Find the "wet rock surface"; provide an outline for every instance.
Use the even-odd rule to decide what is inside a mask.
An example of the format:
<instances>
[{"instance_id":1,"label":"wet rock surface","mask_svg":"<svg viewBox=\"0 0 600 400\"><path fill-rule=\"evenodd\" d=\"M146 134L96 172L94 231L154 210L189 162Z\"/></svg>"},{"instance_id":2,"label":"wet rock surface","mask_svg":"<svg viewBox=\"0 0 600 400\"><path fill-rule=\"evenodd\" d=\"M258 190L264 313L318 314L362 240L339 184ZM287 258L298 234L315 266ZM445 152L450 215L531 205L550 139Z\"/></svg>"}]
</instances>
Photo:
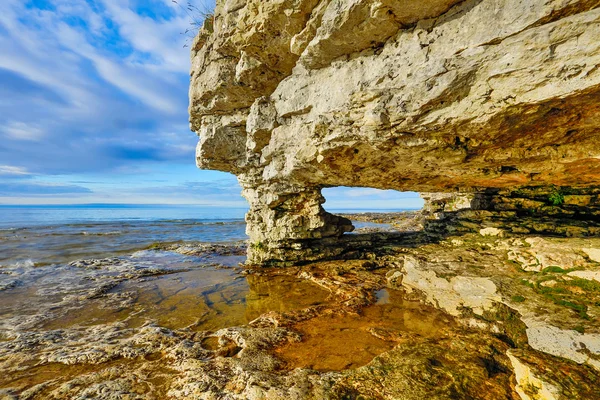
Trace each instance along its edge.
<instances>
[{"instance_id":1,"label":"wet rock surface","mask_svg":"<svg viewBox=\"0 0 600 400\"><path fill-rule=\"evenodd\" d=\"M213 247L192 243L158 245L129 259L117 258L78 261L67 266L91 283L75 297L61 285L51 293L44 289L46 307L27 308L21 298L33 304L32 289L27 293L4 291L12 296L12 303L2 302L2 337L0 341L0 392L5 398L30 399L96 398L101 399L171 398L294 399L395 398L486 399L596 399L600 364L600 287L593 274L600 269L594 249L600 249L600 240L593 238L563 238L508 234L504 236L464 233L434 241L422 231L422 242L395 240L379 247L371 245L358 257L309 263L285 268L243 268L230 262L244 248L235 244ZM136 272L152 265L156 272L150 275ZM540 260L540 268L531 268L533 258ZM136 258L145 268L133 267Z\"/></svg>"}]
</instances>

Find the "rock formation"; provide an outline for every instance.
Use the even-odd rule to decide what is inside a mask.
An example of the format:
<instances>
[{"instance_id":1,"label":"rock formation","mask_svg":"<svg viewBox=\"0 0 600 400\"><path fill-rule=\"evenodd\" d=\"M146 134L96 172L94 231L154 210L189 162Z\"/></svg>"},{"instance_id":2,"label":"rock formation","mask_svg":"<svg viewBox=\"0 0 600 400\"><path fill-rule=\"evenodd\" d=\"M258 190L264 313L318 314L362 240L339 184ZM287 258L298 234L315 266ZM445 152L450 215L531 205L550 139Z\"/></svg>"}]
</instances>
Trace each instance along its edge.
<instances>
[{"instance_id":1,"label":"rock formation","mask_svg":"<svg viewBox=\"0 0 600 400\"><path fill-rule=\"evenodd\" d=\"M336 238L353 229L349 220L329 214L323 208L322 187L353 186L425 192L470 193L470 212L487 218L492 226L510 224L518 217L533 215L537 220L512 228L565 234L595 234L598 216L600 156L600 0L434 0L428 1L358 0L219 0L213 17L207 20L193 43L190 96L190 126L201 136L196 155L198 167L235 173L251 206L247 218L250 239L249 262L288 261L323 238ZM576 218L575 231L559 222Z\"/></svg>"}]
</instances>

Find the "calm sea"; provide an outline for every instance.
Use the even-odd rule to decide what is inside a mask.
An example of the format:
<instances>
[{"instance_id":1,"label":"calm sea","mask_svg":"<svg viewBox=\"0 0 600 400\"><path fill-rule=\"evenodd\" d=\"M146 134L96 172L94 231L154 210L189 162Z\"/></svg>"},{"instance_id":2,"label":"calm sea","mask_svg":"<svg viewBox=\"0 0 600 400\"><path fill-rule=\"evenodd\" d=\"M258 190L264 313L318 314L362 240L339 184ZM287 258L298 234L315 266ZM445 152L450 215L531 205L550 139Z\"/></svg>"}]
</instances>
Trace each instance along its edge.
<instances>
[{"instance_id":1,"label":"calm sea","mask_svg":"<svg viewBox=\"0 0 600 400\"><path fill-rule=\"evenodd\" d=\"M26 206L0 206L0 266L20 264L41 265L64 263L80 259L95 257L106 257L127 254L146 248L156 242L166 242L187 241L213 243L230 243L246 239L244 218L247 208L222 208L218 207L171 205L97 205ZM357 228L370 224L356 222ZM362 210L339 210L339 212L353 212Z\"/></svg>"},{"instance_id":2,"label":"calm sea","mask_svg":"<svg viewBox=\"0 0 600 400\"><path fill-rule=\"evenodd\" d=\"M54 224L101 223L109 222L160 221L222 221L243 220L247 208L226 208L186 205L119 205L88 204L82 205L32 206L12 206L0 205L0 228L16 228Z\"/></svg>"},{"instance_id":3,"label":"calm sea","mask_svg":"<svg viewBox=\"0 0 600 400\"><path fill-rule=\"evenodd\" d=\"M156 242L192 241L214 243L232 242L246 239L244 216L246 209L191 206L106 205L76 206L0 206L0 265L28 264L43 265L68 262L83 258L104 257L126 254L143 249Z\"/></svg>"}]
</instances>

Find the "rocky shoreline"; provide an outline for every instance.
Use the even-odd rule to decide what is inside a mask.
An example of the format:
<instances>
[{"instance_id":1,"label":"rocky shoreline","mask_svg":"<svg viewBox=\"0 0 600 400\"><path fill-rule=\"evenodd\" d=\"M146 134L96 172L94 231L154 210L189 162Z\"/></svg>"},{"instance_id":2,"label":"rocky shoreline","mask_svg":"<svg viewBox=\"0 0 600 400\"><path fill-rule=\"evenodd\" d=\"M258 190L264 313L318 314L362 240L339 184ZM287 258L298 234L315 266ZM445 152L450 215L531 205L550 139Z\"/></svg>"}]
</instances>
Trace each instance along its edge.
<instances>
[{"instance_id":1,"label":"rocky shoreline","mask_svg":"<svg viewBox=\"0 0 600 400\"><path fill-rule=\"evenodd\" d=\"M240 295L218 289L214 298L233 296L223 312L236 314L241 306L248 321L221 320L217 325L176 324L190 314L131 324L148 313L146 305L120 319L85 323L86 313L79 321L63 321L61 326L30 327L0 341L0 364L6 373L0 382L0 392L6 399L71 399L80 398L123 399L348 399L499 398L522 399L596 399L600 360L600 238L560 238L508 233L497 229L484 229L478 233L464 233L439 240L393 241L377 247L370 243L363 251L345 259L311 262L286 268L241 267L234 263L218 265L235 283L245 279L251 290ZM215 259L201 268L216 268L220 257L239 257L245 246L182 243L151 246L153 250ZM125 292L89 297L109 308L112 296L124 300L116 309L127 310L127 303L139 303L144 296L130 291L156 281L168 286L191 279L176 275L190 272L174 271L163 277L135 278ZM415 214L371 215L362 215L361 219L393 224L405 217L414 222ZM97 271L114 262L79 262L77 267ZM186 290L172 285L171 304L178 304Z\"/></svg>"},{"instance_id":2,"label":"rocky shoreline","mask_svg":"<svg viewBox=\"0 0 600 400\"><path fill-rule=\"evenodd\" d=\"M424 221L426 217L421 211L406 211L392 213L376 212L354 213L342 213L338 215L352 221L356 221L379 224L385 224L389 226L389 228L385 229L380 226L372 227L368 227L360 229L355 229L353 233L365 233L386 231L409 232L417 232L423 230L424 226Z\"/></svg>"},{"instance_id":3,"label":"rocky shoreline","mask_svg":"<svg viewBox=\"0 0 600 400\"><path fill-rule=\"evenodd\" d=\"M198 168L235 173L250 207L247 217L248 261L261 274L285 268L330 290L334 306L323 308L335 314L353 306L357 321L366 320L380 290L397 290L402 301L417 300L452 319L435 339L366 327L371 336L396 343L366 365L345 370L321 372L314 369L286 369L303 349L280 336L289 352L274 349L267 367L243 365L244 349L226 362L231 374L217 375L236 384L207 383L198 393L204 398L547 399L596 399L600 356L598 259L600 226L599 53L600 5L597 1L439 0L425 2L300 0L296 1L221 0L198 33L191 47L189 112L191 129L199 136L196 158ZM322 189L342 186L419 192L425 205L422 213L398 217L381 215L341 216L325 211ZM297 333L308 346L324 324L323 310L290 326L284 314L269 317L275 327ZM367 225L355 230L349 218L386 222L383 231ZM331 326L345 326L340 316L332 317ZM338 331L323 336L343 338Z\"/></svg>"}]
</instances>

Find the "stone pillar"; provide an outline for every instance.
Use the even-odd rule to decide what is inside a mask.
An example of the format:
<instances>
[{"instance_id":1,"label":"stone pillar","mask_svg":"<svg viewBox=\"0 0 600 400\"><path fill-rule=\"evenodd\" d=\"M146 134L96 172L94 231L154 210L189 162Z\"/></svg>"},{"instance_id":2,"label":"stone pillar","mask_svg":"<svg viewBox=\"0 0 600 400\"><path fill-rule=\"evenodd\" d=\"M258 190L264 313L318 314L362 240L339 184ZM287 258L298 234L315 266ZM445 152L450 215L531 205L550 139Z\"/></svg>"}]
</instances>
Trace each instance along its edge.
<instances>
[{"instance_id":1,"label":"stone pillar","mask_svg":"<svg viewBox=\"0 0 600 400\"><path fill-rule=\"evenodd\" d=\"M242 195L249 201L250 209L246 216L247 227L246 231L250 239L248 254L248 263L265 265L272 264L284 264L302 260L311 250L311 244L325 238L335 238L354 229L350 220L329 213L323 209L322 204L326 201L321 194L321 188L312 188L294 187L274 184L255 187L241 183L244 188Z\"/></svg>"}]
</instances>

